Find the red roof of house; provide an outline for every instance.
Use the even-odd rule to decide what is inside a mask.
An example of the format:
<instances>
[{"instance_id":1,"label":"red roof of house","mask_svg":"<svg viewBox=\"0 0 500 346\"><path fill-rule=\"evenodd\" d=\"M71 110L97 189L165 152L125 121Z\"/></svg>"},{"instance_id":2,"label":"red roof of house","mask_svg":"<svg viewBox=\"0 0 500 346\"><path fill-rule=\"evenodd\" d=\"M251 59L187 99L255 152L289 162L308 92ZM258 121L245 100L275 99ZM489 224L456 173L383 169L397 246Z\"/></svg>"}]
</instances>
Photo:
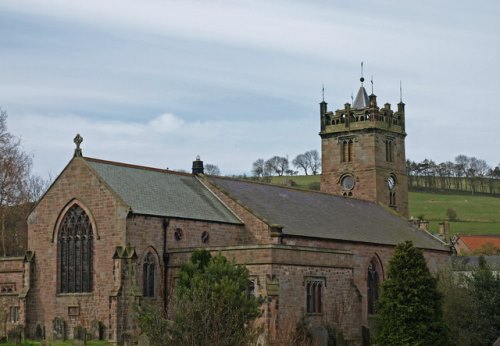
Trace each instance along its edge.
<instances>
[{"instance_id":1,"label":"red roof of house","mask_svg":"<svg viewBox=\"0 0 500 346\"><path fill-rule=\"evenodd\" d=\"M474 251L480 248L485 244L488 243L492 243L495 247L500 248L500 235L469 235L471 236L464 235L460 235L459 237L469 249L470 251Z\"/></svg>"}]
</instances>

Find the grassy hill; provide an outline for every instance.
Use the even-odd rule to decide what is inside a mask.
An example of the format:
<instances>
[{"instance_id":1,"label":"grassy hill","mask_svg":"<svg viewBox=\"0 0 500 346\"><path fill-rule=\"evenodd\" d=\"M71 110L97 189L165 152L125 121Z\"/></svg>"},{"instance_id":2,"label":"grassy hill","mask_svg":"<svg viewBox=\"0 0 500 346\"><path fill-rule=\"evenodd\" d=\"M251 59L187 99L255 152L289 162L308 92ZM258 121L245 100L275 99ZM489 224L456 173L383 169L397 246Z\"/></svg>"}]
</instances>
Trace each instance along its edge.
<instances>
[{"instance_id":1,"label":"grassy hill","mask_svg":"<svg viewBox=\"0 0 500 346\"><path fill-rule=\"evenodd\" d=\"M500 234L500 198L496 197L490 197L467 194L449 194L430 192L423 192L409 192L409 199L410 215L416 218L422 216L429 221L430 230L434 232L438 231L439 223L446 219L446 213L447 209L451 208L455 210L457 214L457 221L451 222L450 227L452 233L469 234ZM314 176L272 177L272 183L277 184L288 184L300 188L308 189L317 187L319 183L319 175Z\"/></svg>"}]
</instances>

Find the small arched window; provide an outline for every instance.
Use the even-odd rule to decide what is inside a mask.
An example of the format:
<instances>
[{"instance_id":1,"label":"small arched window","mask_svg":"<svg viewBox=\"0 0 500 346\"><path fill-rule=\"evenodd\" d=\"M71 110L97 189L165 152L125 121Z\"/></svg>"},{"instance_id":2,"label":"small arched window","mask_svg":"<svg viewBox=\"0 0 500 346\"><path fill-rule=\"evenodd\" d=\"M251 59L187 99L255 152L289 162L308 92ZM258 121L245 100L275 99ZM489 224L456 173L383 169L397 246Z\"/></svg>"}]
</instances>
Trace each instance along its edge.
<instances>
[{"instance_id":1,"label":"small arched window","mask_svg":"<svg viewBox=\"0 0 500 346\"><path fill-rule=\"evenodd\" d=\"M342 143L341 154L342 162L351 162L353 159L353 140L351 139L347 140L343 140Z\"/></svg>"},{"instance_id":2,"label":"small arched window","mask_svg":"<svg viewBox=\"0 0 500 346\"><path fill-rule=\"evenodd\" d=\"M368 314L376 314L376 303L379 297L379 274L377 268L377 262L374 257L370 262L368 268L367 286L368 292L368 297L367 301L368 305Z\"/></svg>"},{"instance_id":3,"label":"small arched window","mask_svg":"<svg viewBox=\"0 0 500 346\"><path fill-rule=\"evenodd\" d=\"M391 139L387 139L386 142L386 161L389 162L394 162L394 141Z\"/></svg>"},{"instance_id":4,"label":"small arched window","mask_svg":"<svg viewBox=\"0 0 500 346\"><path fill-rule=\"evenodd\" d=\"M150 252L148 252L144 259L143 268L143 297L155 297L155 266L154 255Z\"/></svg>"},{"instance_id":5,"label":"small arched window","mask_svg":"<svg viewBox=\"0 0 500 346\"><path fill-rule=\"evenodd\" d=\"M60 225L58 239L58 274L59 282L58 289L59 293L67 293L92 292L93 266L93 238L92 225L88 216L81 207L75 204L66 213Z\"/></svg>"}]
</instances>

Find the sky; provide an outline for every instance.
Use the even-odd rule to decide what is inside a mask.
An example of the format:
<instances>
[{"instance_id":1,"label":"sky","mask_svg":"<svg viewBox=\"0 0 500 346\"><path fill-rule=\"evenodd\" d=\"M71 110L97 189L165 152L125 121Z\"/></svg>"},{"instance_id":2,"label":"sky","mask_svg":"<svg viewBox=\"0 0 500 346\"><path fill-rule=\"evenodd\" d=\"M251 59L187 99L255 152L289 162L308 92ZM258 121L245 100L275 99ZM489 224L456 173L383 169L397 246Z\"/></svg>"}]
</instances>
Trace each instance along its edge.
<instances>
[{"instance_id":1,"label":"sky","mask_svg":"<svg viewBox=\"0 0 500 346\"><path fill-rule=\"evenodd\" d=\"M95 0L1 0L0 8L0 106L8 112L8 130L21 138L25 150L33 156L34 171L41 176L57 175L72 158L74 147L73 139L78 132L84 139L82 146L84 156L162 168L190 170L192 161L199 155L204 162L218 165L223 174L250 174L253 160L280 155L293 159L298 153L320 148L319 111L323 85L329 110L341 108L360 87L360 62L364 61L364 75L367 80L372 78L379 105L389 101L395 109L400 97L399 86L402 80L403 99L406 104L406 157L418 161L428 158L438 162L452 160L459 154L478 157L495 166L500 163L500 116L494 103L499 102L500 58L500 1L355 1L243 0L239 1Z\"/></svg>"}]
</instances>

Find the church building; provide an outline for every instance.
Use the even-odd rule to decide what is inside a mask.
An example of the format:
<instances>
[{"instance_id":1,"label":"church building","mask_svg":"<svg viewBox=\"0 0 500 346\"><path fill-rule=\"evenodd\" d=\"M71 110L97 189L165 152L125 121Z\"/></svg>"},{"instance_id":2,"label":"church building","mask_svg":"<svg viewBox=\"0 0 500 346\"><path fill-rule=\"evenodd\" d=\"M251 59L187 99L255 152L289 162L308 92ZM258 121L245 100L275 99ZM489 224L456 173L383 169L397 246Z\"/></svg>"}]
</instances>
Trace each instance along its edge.
<instances>
[{"instance_id":1,"label":"church building","mask_svg":"<svg viewBox=\"0 0 500 346\"><path fill-rule=\"evenodd\" d=\"M0 259L0 312L4 330L13 333L20 330L30 338L50 340L80 338L84 335L121 344L131 344L139 337L135 308L146 302L154 302L168 313L171 309L179 268L195 249L204 248L245 265L250 273L249 289L253 294L266 297L259 322L263 324L263 333L259 339L260 344L278 343L303 319L310 329L334 326L349 344L361 345L372 327L380 284L385 278L389 259L398 243L409 240L423 250L431 271L450 262L450 249L442 241L408 223L408 191L405 167L405 106L401 101L394 112L388 103L379 109L375 94L367 95L362 79L360 89L353 103L333 112L328 110L324 99L320 104L320 133L322 148L321 192L304 190L224 177L203 175L203 163L199 158L194 161L191 174L85 157L81 150L82 137L76 136L74 156L31 212L28 219L28 251L23 258Z\"/></svg>"}]
</instances>

